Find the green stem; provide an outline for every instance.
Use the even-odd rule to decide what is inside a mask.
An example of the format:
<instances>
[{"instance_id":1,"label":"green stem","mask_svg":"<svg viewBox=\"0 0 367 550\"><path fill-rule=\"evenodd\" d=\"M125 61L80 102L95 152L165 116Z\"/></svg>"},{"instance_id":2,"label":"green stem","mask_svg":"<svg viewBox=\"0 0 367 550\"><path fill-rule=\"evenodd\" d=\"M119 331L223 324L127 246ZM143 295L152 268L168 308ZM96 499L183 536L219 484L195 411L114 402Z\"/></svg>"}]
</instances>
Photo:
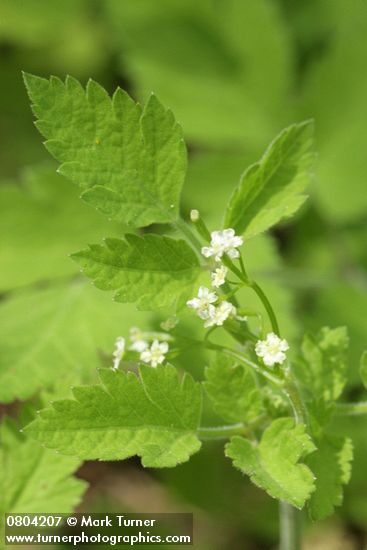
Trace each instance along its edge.
<instances>
[{"instance_id":1,"label":"green stem","mask_svg":"<svg viewBox=\"0 0 367 550\"><path fill-rule=\"evenodd\" d=\"M229 439L235 435L247 435L254 431L258 426L262 424L267 417L263 414L254 419L251 423L247 424L239 423L231 425L224 426L206 427L200 427L198 430L198 435L200 439L205 440Z\"/></svg>"},{"instance_id":2,"label":"green stem","mask_svg":"<svg viewBox=\"0 0 367 550\"><path fill-rule=\"evenodd\" d=\"M215 350L219 351L225 355L229 356L250 367L258 373L269 380L273 383L279 386L283 385L283 381L279 378L266 370L259 365L246 358L241 354L235 351L220 345L208 341L204 344L209 349Z\"/></svg>"},{"instance_id":3,"label":"green stem","mask_svg":"<svg viewBox=\"0 0 367 550\"><path fill-rule=\"evenodd\" d=\"M279 336L280 336L280 332L278 323L273 309L266 295L260 286L256 282L252 281L248 284L255 292L258 296L263 304L267 312L272 328L273 332Z\"/></svg>"},{"instance_id":4,"label":"green stem","mask_svg":"<svg viewBox=\"0 0 367 550\"><path fill-rule=\"evenodd\" d=\"M301 550L301 513L289 504L283 501L279 503L280 536L280 541L279 550Z\"/></svg>"},{"instance_id":5,"label":"green stem","mask_svg":"<svg viewBox=\"0 0 367 550\"><path fill-rule=\"evenodd\" d=\"M229 301L237 308L239 307L239 303L234 293L233 295L229 296ZM231 294L230 286L229 286L227 282L226 281L222 287L224 292Z\"/></svg>"},{"instance_id":6,"label":"green stem","mask_svg":"<svg viewBox=\"0 0 367 550\"><path fill-rule=\"evenodd\" d=\"M287 502L279 501L279 508L280 530L280 539L279 550L301 550L301 512ZM287 377L285 382L284 391L288 398L293 410L293 413L296 424L307 424L307 412L301 396L294 380L290 377Z\"/></svg>"},{"instance_id":7,"label":"green stem","mask_svg":"<svg viewBox=\"0 0 367 550\"><path fill-rule=\"evenodd\" d=\"M358 402L354 403L340 403L336 405L336 415L341 416L353 416L367 414L367 402Z\"/></svg>"},{"instance_id":8,"label":"green stem","mask_svg":"<svg viewBox=\"0 0 367 550\"><path fill-rule=\"evenodd\" d=\"M280 550L300 550L301 546L301 537L300 512L288 503L280 500ZM283 391L287 396L293 410L294 419L296 423L306 423L307 419L307 413L301 396L295 382L289 374L283 381L276 380L278 384L283 385ZM254 281L249 280L245 268L242 257L240 257L241 273L240 279L245 282L253 289L260 299L267 313L274 333L280 336L280 332L278 322L275 313L271 304L265 293L259 285ZM260 373L264 375L262 368Z\"/></svg>"},{"instance_id":9,"label":"green stem","mask_svg":"<svg viewBox=\"0 0 367 550\"><path fill-rule=\"evenodd\" d=\"M203 440L207 440L228 439L235 435L245 435L247 431L245 425L241 423L232 425L216 427L202 427L198 429L198 434L199 438Z\"/></svg>"},{"instance_id":10,"label":"green stem","mask_svg":"<svg viewBox=\"0 0 367 550\"><path fill-rule=\"evenodd\" d=\"M200 255L201 255L201 250L202 246L200 242L187 224L183 219L179 218L172 225L184 235L187 239L193 246Z\"/></svg>"},{"instance_id":11,"label":"green stem","mask_svg":"<svg viewBox=\"0 0 367 550\"><path fill-rule=\"evenodd\" d=\"M222 259L222 263L227 267L242 281L248 285L248 281L244 274L236 267L232 261L227 255L223 255Z\"/></svg>"},{"instance_id":12,"label":"green stem","mask_svg":"<svg viewBox=\"0 0 367 550\"><path fill-rule=\"evenodd\" d=\"M299 391L296 384L292 378L288 377L285 382L284 391L287 396L293 410L294 417L296 424L307 424L307 411Z\"/></svg>"},{"instance_id":13,"label":"green stem","mask_svg":"<svg viewBox=\"0 0 367 550\"><path fill-rule=\"evenodd\" d=\"M250 340L254 343L256 343L258 339L249 329L247 324L240 324L236 321L230 319L226 321L225 327L226 331L242 345L243 345L246 340Z\"/></svg>"}]
</instances>

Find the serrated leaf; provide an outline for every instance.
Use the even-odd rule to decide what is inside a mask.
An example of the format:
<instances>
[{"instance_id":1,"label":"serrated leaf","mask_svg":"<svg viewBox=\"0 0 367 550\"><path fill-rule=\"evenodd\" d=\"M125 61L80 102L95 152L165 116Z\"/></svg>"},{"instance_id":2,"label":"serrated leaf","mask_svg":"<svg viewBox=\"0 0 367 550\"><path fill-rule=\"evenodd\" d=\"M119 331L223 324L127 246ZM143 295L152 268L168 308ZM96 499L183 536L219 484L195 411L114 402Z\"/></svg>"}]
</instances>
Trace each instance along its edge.
<instances>
[{"instance_id":1,"label":"serrated leaf","mask_svg":"<svg viewBox=\"0 0 367 550\"><path fill-rule=\"evenodd\" d=\"M59 455L40 446L37 442L22 435L12 421L5 419L0 428L0 486L1 490L0 513L41 513L50 512L68 513L78 504L87 485L84 481L71 477L81 463L76 458Z\"/></svg>"},{"instance_id":2,"label":"serrated leaf","mask_svg":"<svg viewBox=\"0 0 367 550\"><path fill-rule=\"evenodd\" d=\"M308 457L306 461L316 477L316 489L312 494L308 504L308 509L311 520L318 521L332 514L335 507L342 505L343 495L343 490L342 486L348 484L351 473L351 462L353 458L353 445L350 438L343 438L332 436L326 436L321 439L316 441L317 450Z\"/></svg>"},{"instance_id":3,"label":"serrated leaf","mask_svg":"<svg viewBox=\"0 0 367 550\"><path fill-rule=\"evenodd\" d=\"M91 277L97 287L104 290L112 290L116 291L114 298L120 302L136 302L138 308L143 310L169 307L180 298L183 293L190 291L200 273L200 268L197 256L185 241L154 234L147 234L143 236L128 234L123 239L106 239L103 245L90 245L89 249L77 253L72 256L82 267L87 276Z\"/></svg>"},{"instance_id":4,"label":"serrated leaf","mask_svg":"<svg viewBox=\"0 0 367 550\"><path fill-rule=\"evenodd\" d=\"M235 436L226 446L225 452L226 456L232 459L235 466L248 475L255 484L266 491L272 497L289 503L298 508L302 508L314 490L314 476L308 467L304 464L300 464L298 461L314 451L315 447L305 430L305 426L300 424L295 426L292 418L281 418L274 421L265 431L259 444L255 444L239 436Z\"/></svg>"},{"instance_id":5,"label":"serrated leaf","mask_svg":"<svg viewBox=\"0 0 367 550\"><path fill-rule=\"evenodd\" d=\"M317 398L321 398L327 401L332 401L338 399L342 392L346 382L347 360L347 352L349 341L346 327L341 327L334 329L323 327L315 338L309 334L305 335L302 345L302 351L305 363L298 371L300 378L308 389Z\"/></svg>"},{"instance_id":6,"label":"serrated leaf","mask_svg":"<svg viewBox=\"0 0 367 550\"><path fill-rule=\"evenodd\" d=\"M101 352L112 355L115 338L128 332L130 325L137 324L141 326L142 318L132 307L127 306L123 308L109 300L99 291L88 284L75 282L69 284L17 294L0 304L0 324L3 328L0 332L0 402L7 403L19 399L24 400L30 398L39 390L50 391L60 396L67 395L71 384L81 384L95 382L96 368L102 364ZM144 316L143 324L149 320Z\"/></svg>"},{"instance_id":7,"label":"serrated leaf","mask_svg":"<svg viewBox=\"0 0 367 550\"><path fill-rule=\"evenodd\" d=\"M151 95L143 111L126 93L118 89L111 100L106 91L94 81L89 81L86 90L73 78L67 77L65 83L53 76L48 80L31 75L25 75L25 81L35 114L38 118L37 127L47 140L45 144L50 152L61 164L59 171L81 187L84 191L82 198L112 218L135 227L141 227L156 223L167 223L175 221L178 216L180 194L186 171L186 152L181 129L175 120L172 113L161 105L155 96Z\"/></svg>"},{"instance_id":8,"label":"serrated leaf","mask_svg":"<svg viewBox=\"0 0 367 550\"><path fill-rule=\"evenodd\" d=\"M120 460L136 455L141 456L143 465L149 467L172 467L188 460L191 455L199 450L201 444L196 434L201 414L201 387L189 375L185 375L181 383L178 379L176 369L169 365L161 365L154 369L143 364L140 368L140 380L134 373L101 369L100 376L103 385L78 387L74 389L75 400L54 401L52 408L43 410L37 419L26 428L27 433L49 447L83 459Z\"/></svg>"},{"instance_id":9,"label":"serrated leaf","mask_svg":"<svg viewBox=\"0 0 367 550\"><path fill-rule=\"evenodd\" d=\"M204 384L205 389L212 402L214 410L225 420L229 422L242 422L246 423L257 417L262 411L262 402L261 395L252 373L241 365L237 365L233 360L220 354L217 354L205 371L206 382Z\"/></svg>"},{"instance_id":10,"label":"serrated leaf","mask_svg":"<svg viewBox=\"0 0 367 550\"><path fill-rule=\"evenodd\" d=\"M324 277L328 279L328 285L319 293L315 293L315 302L313 305L308 324L316 332L320 326L327 325L332 319L334 326L346 326L351 344L348 351L349 366L348 369L348 384L351 387L359 385L361 381L359 371L360 359L363 351L366 347L366 334L365 323L361 323L367 308L367 292L361 290L358 285L352 285L347 281L341 281L337 280L332 284L333 275L340 269L340 263L334 263L330 275L325 273ZM331 253L329 241L325 241L317 253L320 258L325 258L327 254ZM359 245L358 240L354 235L353 240L353 246L362 246L364 251L366 250L367 234L362 236ZM361 256L354 259L355 264L364 265L365 260ZM313 261L308 258L304 260L309 264L314 265Z\"/></svg>"},{"instance_id":11,"label":"serrated leaf","mask_svg":"<svg viewBox=\"0 0 367 550\"><path fill-rule=\"evenodd\" d=\"M366 351L362 354L360 362L360 375L365 388L367 388L367 351Z\"/></svg>"},{"instance_id":12,"label":"serrated leaf","mask_svg":"<svg viewBox=\"0 0 367 550\"><path fill-rule=\"evenodd\" d=\"M312 145L313 123L308 121L299 124L295 124L283 130L271 144L259 162L252 165L245 171L229 202L225 217L224 226L234 228L239 233L248 238L252 237L268 229L283 219L292 216L307 198L303 193L310 180L313 158Z\"/></svg>"},{"instance_id":13,"label":"serrated leaf","mask_svg":"<svg viewBox=\"0 0 367 550\"><path fill-rule=\"evenodd\" d=\"M323 437L325 429L330 423L333 418L335 411L335 403L327 401L321 398L317 398L307 402L308 416L309 425L311 433L315 439L319 439Z\"/></svg>"}]
</instances>

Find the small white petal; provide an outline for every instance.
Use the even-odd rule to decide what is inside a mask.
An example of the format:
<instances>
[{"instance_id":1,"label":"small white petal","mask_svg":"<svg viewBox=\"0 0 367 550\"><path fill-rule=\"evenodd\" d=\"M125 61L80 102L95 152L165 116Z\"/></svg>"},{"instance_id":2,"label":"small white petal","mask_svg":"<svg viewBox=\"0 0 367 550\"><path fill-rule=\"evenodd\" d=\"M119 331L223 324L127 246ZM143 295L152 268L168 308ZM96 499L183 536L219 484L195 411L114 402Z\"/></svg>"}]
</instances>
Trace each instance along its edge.
<instances>
[{"instance_id":1,"label":"small white petal","mask_svg":"<svg viewBox=\"0 0 367 550\"><path fill-rule=\"evenodd\" d=\"M168 352L169 346L167 342L159 342L158 340L154 340L150 348L142 352L140 356L141 361L148 363L153 367L157 367L157 365L163 363L165 359L165 354Z\"/></svg>"},{"instance_id":2,"label":"small white petal","mask_svg":"<svg viewBox=\"0 0 367 550\"><path fill-rule=\"evenodd\" d=\"M235 232L234 229L230 228L223 230L222 234L225 239L231 239L235 236Z\"/></svg>"},{"instance_id":3,"label":"small white petal","mask_svg":"<svg viewBox=\"0 0 367 550\"><path fill-rule=\"evenodd\" d=\"M115 346L115 350L113 353L113 358L114 356L113 363L113 369L116 370L118 369L120 363L125 351L125 338L121 337L116 338Z\"/></svg>"},{"instance_id":4,"label":"small white petal","mask_svg":"<svg viewBox=\"0 0 367 550\"><path fill-rule=\"evenodd\" d=\"M227 254L231 259L235 259L239 257L240 254L239 253L235 248L229 248L227 252Z\"/></svg>"},{"instance_id":5,"label":"small white petal","mask_svg":"<svg viewBox=\"0 0 367 550\"><path fill-rule=\"evenodd\" d=\"M212 282L213 287L217 288L225 283L225 278L227 274L228 270L225 266L221 266L218 268L211 274Z\"/></svg>"},{"instance_id":6,"label":"small white petal","mask_svg":"<svg viewBox=\"0 0 367 550\"><path fill-rule=\"evenodd\" d=\"M200 305L200 299L198 298L194 298L186 302L187 306L193 309L198 309Z\"/></svg>"},{"instance_id":7,"label":"small white petal","mask_svg":"<svg viewBox=\"0 0 367 550\"><path fill-rule=\"evenodd\" d=\"M204 257L209 257L213 256L213 251L211 247L202 247L201 252Z\"/></svg>"},{"instance_id":8,"label":"small white petal","mask_svg":"<svg viewBox=\"0 0 367 550\"><path fill-rule=\"evenodd\" d=\"M268 333L268 334L265 340L261 340L257 342L255 347L255 351L258 357L262 358L265 365L271 367L275 364L282 364L286 359L286 355L284 352L290 348L286 340L282 340L274 333Z\"/></svg>"},{"instance_id":9,"label":"small white petal","mask_svg":"<svg viewBox=\"0 0 367 550\"><path fill-rule=\"evenodd\" d=\"M143 340L137 340L139 341L135 341L129 348L129 350L134 351L140 353L147 349L148 345L149 345L147 341Z\"/></svg>"}]
</instances>

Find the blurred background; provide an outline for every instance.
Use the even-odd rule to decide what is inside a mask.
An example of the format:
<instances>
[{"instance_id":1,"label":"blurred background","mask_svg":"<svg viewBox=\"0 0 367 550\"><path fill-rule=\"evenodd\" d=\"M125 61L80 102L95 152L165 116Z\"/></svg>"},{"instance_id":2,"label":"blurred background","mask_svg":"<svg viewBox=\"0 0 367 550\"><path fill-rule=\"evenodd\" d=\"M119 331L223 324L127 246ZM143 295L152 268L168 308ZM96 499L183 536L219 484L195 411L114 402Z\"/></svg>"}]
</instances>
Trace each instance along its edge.
<instances>
[{"instance_id":1,"label":"blurred background","mask_svg":"<svg viewBox=\"0 0 367 550\"><path fill-rule=\"evenodd\" d=\"M95 367L109 360L116 336L127 333L129 326L154 327L161 319L112 302L111 297L74 278L79 272L67 255L106 236L121 235L122 228L110 223L78 199L78 190L56 173L57 164L51 160L35 127L21 76L21 70L42 76L71 74L85 84L90 77L104 85L111 94L118 85L143 102L152 90L166 106L171 108L182 125L190 153L189 169L182 202L183 213L198 207L211 229L219 225L224 204L247 164L257 160L271 140L287 124L314 117L318 158L310 199L295 218L246 247L247 264L273 298L286 336L296 344L304 331L329 326L347 325L350 335L350 379L346 398L364 397L358 379L358 359L366 345L367 277L367 2L359 0L114 0L0 0L0 327L0 413L20 417L25 403L44 402L52 395L68 396L68 387L95 379ZM211 443L187 463L173 470L144 470L137 459L118 463L86 463L77 474L91 484L78 509L89 511L194 511L196 527L195 547L203 550L274 549L278 536L276 503L253 486L223 457L222 444ZM336 516L317 525L306 524L305 549L342 550L366 548L367 518L367 453L366 420L356 418L334 427L335 433L348 431L354 437L355 453L352 480ZM206 358L188 355L180 363L200 380ZM187 320L187 330L197 331L196 325Z\"/></svg>"}]
</instances>

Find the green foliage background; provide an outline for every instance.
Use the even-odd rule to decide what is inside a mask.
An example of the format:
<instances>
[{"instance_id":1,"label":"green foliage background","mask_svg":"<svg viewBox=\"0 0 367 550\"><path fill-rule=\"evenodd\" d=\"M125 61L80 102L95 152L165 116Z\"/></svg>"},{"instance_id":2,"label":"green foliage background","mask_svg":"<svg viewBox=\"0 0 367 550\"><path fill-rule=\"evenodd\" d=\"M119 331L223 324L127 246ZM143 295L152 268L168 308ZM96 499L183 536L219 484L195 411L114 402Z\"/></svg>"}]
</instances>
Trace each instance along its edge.
<instances>
[{"instance_id":1,"label":"green foliage background","mask_svg":"<svg viewBox=\"0 0 367 550\"><path fill-rule=\"evenodd\" d=\"M106 236L123 236L124 224L110 221L78 199L79 190L57 173L35 130L20 71L47 76L72 74L85 84L90 76L112 93L118 84L144 104L152 90L175 114L189 146L188 176L183 193L183 212L197 207L213 229L220 224L223 208L244 169L260 156L270 141L286 124L314 118L318 156L311 198L296 216L272 233L246 245L246 265L273 298L285 336L295 345L304 331L326 325L347 325L350 333L350 382L345 394L352 399L359 397L358 360L366 344L367 276L367 153L367 70L367 5L359 0L154 0L0 0L0 264L0 393L1 411L23 423L24 401L33 407L52 398L69 396L69 386L96 380L96 367L109 364L115 338L133 325L156 328L162 318L110 300L81 277L68 255ZM143 470L136 460L104 466L92 463L84 466L79 475L91 482L91 488L80 505L82 510L99 511L195 510L198 526L197 547L201 549L271 548L278 535L276 503L254 487L222 455L221 446L211 442L187 463L175 469L162 471ZM308 529L308 545L318 540L326 550L339 539L352 548L360 548L366 535L367 516L365 463L367 459L366 422L356 418L334 426L335 437L343 427L355 441L355 461L351 483L336 517ZM180 360L187 371L202 379L206 358L188 353ZM14 425L2 424L0 457L5 470L7 448L15 437ZM79 484L68 502L49 499L50 507L58 501L58 513L74 505L82 492ZM27 440L18 437L16 444L26 446L13 456L27 455ZM55 479L78 467L67 461ZM187 321L187 331L198 332L196 321ZM38 458L51 468L53 458L48 455ZM208 404L206 411L208 422L216 417ZM256 301L250 293L246 299L250 309ZM47 511L41 494L42 511Z\"/></svg>"}]
</instances>

